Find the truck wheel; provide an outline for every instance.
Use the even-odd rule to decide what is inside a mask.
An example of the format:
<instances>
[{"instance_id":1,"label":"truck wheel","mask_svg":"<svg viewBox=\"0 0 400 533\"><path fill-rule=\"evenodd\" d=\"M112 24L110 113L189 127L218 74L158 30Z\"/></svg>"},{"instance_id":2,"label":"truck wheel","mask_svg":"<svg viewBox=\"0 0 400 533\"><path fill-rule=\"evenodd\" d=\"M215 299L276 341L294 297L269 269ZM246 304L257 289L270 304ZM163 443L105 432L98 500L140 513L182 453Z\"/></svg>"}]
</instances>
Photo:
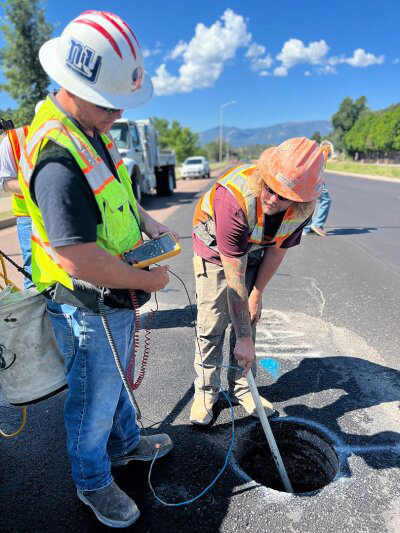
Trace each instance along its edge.
<instances>
[{"instance_id":1,"label":"truck wheel","mask_svg":"<svg viewBox=\"0 0 400 533\"><path fill-rule=\"evenodd\" d=\"M156 178L156 190L158 196L170 196L173 194L175 178L174 166L169 166L158 172Z\"/></svg>"},{"instance_id":2,"label":"truck wheel","mask_svg":"<svg viewBox=\"0 0 400 533\"><path fill-rule=\"evenodd\" d=\"M142 199L142 193L141 186L140 173L138 170L134 170L131 177L132 187L133 192L136 199L138 203L141 203Z\"/></svg>"}]
</instances>

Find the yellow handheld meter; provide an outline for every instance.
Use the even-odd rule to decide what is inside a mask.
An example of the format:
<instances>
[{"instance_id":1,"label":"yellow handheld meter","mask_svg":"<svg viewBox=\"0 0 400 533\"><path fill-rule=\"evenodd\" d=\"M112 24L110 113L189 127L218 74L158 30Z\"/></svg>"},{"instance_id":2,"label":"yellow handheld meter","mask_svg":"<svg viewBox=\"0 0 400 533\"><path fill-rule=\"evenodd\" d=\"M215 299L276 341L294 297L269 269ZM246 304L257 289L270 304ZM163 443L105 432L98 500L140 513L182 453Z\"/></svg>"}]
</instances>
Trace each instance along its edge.
<instances>
[{"instance_id":1,"label":"yellow handheld meter","mask_svg":"<svg viewBox=\"0 0 400 533\"><path fill-rule=\"evenodd\" d=\"M145 241L130 251L123 254L123 259L130 265L140 268L144 268L154 263L161 261L178 254L182 251L178 241L172 233L166 233L157 238Z\"/></svg>"}]
</instances>

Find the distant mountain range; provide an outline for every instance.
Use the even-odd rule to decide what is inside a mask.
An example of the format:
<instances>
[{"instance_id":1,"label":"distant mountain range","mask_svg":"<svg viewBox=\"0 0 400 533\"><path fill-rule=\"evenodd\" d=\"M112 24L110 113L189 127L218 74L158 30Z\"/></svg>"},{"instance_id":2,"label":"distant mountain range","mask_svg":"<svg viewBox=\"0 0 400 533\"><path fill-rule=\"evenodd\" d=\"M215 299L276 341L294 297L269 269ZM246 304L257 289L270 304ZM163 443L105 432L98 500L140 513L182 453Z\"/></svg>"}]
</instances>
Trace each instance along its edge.
<instances>
[{"instance_id":1,"label":"distant mountain range","mask_svg":"<svg viewBox=\"0 0 400 533\"><path fill-rule=\"evenodd\" d=\"M224 126L224 139L228 139L231 146L238 147L260 144L267 144L276 145L291 137L301 137L299 136L311 137L317 130L323 136L328 134L333 129L330 120L315 120L317 121L289 122L259 128L245 129L228 126ZM219 126L199 133L199 138L202 145L219 138Z\"/></svg>"}]
</instances>

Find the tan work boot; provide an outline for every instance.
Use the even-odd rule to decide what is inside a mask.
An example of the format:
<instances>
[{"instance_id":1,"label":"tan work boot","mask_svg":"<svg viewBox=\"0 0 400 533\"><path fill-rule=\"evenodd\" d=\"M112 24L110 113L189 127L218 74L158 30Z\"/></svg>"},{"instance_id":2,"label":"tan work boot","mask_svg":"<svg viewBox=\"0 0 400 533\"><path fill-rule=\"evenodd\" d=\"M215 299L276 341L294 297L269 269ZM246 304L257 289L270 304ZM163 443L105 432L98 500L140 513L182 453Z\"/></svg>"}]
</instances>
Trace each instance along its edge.
<instances>
[{"instance_id":1,"label":"tan work boot","mask_svg":"<svg viewBox=\"0 0 400 533\"><path fill-rule=\"evenodd\" d=\"M249 391L238 397L231 393L229 395L232 404L239 405L243 406L247 413L252 416L258 417L258 413L254 401L250 392ZM266 399L261 396L260 397L261 402L265 410L267 417L273 416L276 412L272 404Z\"/></svg>"},{"instance_id":2,"label":"tan work boot","mask_svg":"<svg viewBox=\"0 0 400 533\"><path fill-rule=\"evenodd\" d=\"M193 403L191 408L190 415L190 420L192 424L201 425L206 425L210 424L213 418L213 411L212 413L213 406L216 400L214 397L209 394L200 394L195 395Z\"/></svg>"},{"instance_id":3,"label":"tan work boot","mask_svg":"<svg viewBox=\"0 0 400 533\"><path fill-rule=\"evenodd\" d=\"M326 237L327 235L326 231L321 227L319 227L311 225L311 230L318 235L322 237Z\"/></svg>"}]
</instances>

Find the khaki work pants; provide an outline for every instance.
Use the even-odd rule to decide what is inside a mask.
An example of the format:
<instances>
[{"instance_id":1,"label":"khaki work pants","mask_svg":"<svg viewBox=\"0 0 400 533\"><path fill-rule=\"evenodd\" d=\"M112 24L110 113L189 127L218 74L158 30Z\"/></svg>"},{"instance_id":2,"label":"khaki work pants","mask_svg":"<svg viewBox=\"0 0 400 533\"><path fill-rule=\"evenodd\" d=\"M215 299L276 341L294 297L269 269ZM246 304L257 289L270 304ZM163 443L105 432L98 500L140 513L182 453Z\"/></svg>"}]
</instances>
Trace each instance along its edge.
<instances>
[{"instance_id":1,"label":"khaki work pants","mask_svg":"<svg viewBox=\"0 0 400 533\"><path fill-rule=\"evenodd\" d=\"M197 376L194 383L196 395L210 394L213 398L212 400L214 404L218 397L220 368L223 363L223 347L226 329L231 322L227 299L227 286L223 267L206 261L195 254L193 261L196 284L197 318L197 328L198 342L196 342L195 361L194 365ZM229 368L228 373L229 393L239 398L249 391L246 377L242 377L242 371ZM252 289L257 276L258 266L246 268L246 286L249 294ZM237 362L233 352L236 340L235 329L231 327L229 343L229 366L237 366ZM255 341L256 329L253 325L252 330L253 341ZM251 369L255 377L256 371L256 363Z\"/></svg>"}]
</instances>

